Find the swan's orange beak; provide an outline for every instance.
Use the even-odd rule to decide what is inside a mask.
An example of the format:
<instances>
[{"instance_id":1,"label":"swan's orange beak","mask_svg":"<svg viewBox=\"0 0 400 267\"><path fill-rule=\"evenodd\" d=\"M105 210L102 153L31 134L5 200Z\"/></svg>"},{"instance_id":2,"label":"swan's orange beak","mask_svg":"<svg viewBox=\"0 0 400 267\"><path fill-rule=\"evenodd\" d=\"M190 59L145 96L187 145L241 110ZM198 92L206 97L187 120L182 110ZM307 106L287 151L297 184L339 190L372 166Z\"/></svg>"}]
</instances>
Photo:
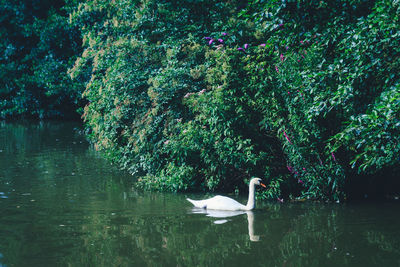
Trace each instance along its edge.
<instances>
[{"instance_id":1,"label":"swan's orange beak","mask_svg":"<svg viewBox=\"0 0 400 267\"><path fill-rule=\"evenodd\" d=\"M266 187L266 185L260 182L260 186L264 187L265 189Z\"/></svg>"}]
</instances>

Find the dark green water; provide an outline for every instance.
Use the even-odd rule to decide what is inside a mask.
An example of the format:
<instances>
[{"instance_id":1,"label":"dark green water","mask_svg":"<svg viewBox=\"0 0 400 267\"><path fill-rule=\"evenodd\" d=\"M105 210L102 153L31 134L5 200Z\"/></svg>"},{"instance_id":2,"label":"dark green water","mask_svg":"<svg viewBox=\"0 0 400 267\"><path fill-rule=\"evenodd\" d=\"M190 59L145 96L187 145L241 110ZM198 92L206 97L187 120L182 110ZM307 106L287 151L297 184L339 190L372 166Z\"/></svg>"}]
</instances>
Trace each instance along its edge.
<instances>
[{"instance_id":1,"label":"dark green water","mask_svg":"<svg viewBox=\"0 0 400 267\"><path fill-rule=\"evenodd\" d=\"M70 123L9 124L0 122L0 266L253 266L400 266L400 203L330 204L294 204L260 203L254 212L238 214L214 213L209 214L193 209L185 199L188 195L178 194L144 193L135 191L130 183L131 177L113 167L90 148L83 136L79 134L79 125ZM189 195L200 199L203 195ZM244 203L246 198L238 198Z\"/></svg>"}]
</instances>

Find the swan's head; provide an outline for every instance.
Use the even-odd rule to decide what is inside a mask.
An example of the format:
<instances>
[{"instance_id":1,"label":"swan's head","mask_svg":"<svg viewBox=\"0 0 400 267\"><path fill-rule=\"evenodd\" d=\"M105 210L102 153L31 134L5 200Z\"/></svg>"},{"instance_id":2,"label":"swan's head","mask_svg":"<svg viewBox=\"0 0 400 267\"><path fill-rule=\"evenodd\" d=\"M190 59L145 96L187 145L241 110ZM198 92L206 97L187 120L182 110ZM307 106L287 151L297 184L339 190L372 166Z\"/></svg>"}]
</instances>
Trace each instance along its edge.
<instances>
[{"instance_id":1,"label":"swan's head","mask_svg":"<svg viewBox=\"0 0 400 267\"><path fill-rule=\"evenodd\" d=\"M258 177L254 178L250 181L250 184L252 184L252 183L256 185L259 185L265 188L266 188L266 185L262 183L262 179L260 178L256 178Z\"/></svg>"}]
</instances>

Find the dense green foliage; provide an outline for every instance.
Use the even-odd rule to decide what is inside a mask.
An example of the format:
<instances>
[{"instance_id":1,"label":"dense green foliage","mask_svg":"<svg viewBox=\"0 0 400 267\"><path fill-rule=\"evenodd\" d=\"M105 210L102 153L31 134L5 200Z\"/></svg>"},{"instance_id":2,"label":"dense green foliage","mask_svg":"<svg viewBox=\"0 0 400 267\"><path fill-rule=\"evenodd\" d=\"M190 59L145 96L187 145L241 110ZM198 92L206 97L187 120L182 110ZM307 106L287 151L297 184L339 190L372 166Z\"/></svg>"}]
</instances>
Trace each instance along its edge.
<instances>
[{"instance_id":1,"label":"dense green foliage","mask_svg":"<svg viewBox=\"0 0 400 267\"><path fill-rule=\"evenodd\" d=\"M83 105L81 98L82 84L77 80L73 81L65 74L81 51L80 32L78 28L69 24L67 19L69 13L77 3L72 0L67 2L63 1L16 1L0 0L0 21L1 25L0 36L0 119L13 117L50 118L78 118L77 108Z\"/></svg>"},{"instance_id":2,"label":"dense green foliage","mask_svg":"<svg viewBox=\"0 0 400 267\"><path fill-rule=\"evenodd\" d=\"M3 91L7 88L24 88L20 90L7 89L8 98L0 109L13 114L4 106L12 101L25 100L30 88L40 88L41 96L78 101L79 85L86 82L83 98L89 102L84 109L83 116L95 146L139 179L138 184L145 188L174 191L197 190L242 190L253 175L269 181L269 190L263 192L264 197L273 198L281 197L338 200L357 191L372 190L380 183L386 193L393 193L400 184L393 176L399 169L400 135L400 44L400 3L396 1L337 0L333 1L213 1L97 0L79 4L70 15L70 24L51 15L47 19L48 25L59 26L68 33L54 39L66 38L79 29L83 35L83 51L68 72L73 81L61 74L79 49L73 45L57 73L49 72L59 55L48 61L41 59L30 72L23 70L9 84L28 80L24 75L28 72L31 82L21 87L1 86ZM44 42L38 42L39 51L56 53L57 49L47 49ZM27 112L31 103L22 104ZM28 60L33 60L33 54L28 53Z\"/></svg>"},{"instance_id":3,"label":"dense green foliage","mask_svg":"<svg viewBox=\"0 0 400 267\"><path fill-rule=\"evenodd\" d=\"M208 1L202 4L185 1L178 4L171 1L123 1L117 2L98 1L82 5L73 15L73 20L84 28L86 50L73 68L73 75L86 75L90 70L91 78L84 94L91 103L85 107L84 117L92 131L91 135L97 147L105 151L133 174L140 176L139 182L146 187L177 191L201 188L225 190L241 189L243 181L254 175L268 178L271 187L264 195L271 197L291 194L302 197L338 199L343 197L346 181L354 173L352 167L362 172L372 172L394 166L398 168L399 136L399 28L398 3L389 1L372 2L368 1L269 2L255 1L243 9L240 2L223 3Z\"/></svg>"}]
</instances>

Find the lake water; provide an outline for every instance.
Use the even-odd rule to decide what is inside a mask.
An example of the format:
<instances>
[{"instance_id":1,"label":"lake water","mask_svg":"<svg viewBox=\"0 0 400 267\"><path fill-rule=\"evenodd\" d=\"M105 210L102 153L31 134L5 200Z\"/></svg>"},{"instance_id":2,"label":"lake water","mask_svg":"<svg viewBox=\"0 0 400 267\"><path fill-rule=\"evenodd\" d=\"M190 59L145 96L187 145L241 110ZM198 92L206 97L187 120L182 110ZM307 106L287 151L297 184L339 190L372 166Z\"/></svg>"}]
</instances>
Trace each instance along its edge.
<instances>
[{"instance_id":1,"label":"lake water","mask_svg":"<svg viewBox=\"0 0 400 267\"><path fill-rule=\"evenodd\" d=\"M0 266L248 266L400 266L400 206L399 202L350 204L288 203L284 204L258 201L256 211L245 213L206 212L192 208L185 198L202 199L202 194L167 194L136 191L133 186L133 178L111 165L89 146L81 132L81 125L74 123L0 123ZM246 197L232 196L242 202L246 202Z\"/></svg>"}]
</instances>

